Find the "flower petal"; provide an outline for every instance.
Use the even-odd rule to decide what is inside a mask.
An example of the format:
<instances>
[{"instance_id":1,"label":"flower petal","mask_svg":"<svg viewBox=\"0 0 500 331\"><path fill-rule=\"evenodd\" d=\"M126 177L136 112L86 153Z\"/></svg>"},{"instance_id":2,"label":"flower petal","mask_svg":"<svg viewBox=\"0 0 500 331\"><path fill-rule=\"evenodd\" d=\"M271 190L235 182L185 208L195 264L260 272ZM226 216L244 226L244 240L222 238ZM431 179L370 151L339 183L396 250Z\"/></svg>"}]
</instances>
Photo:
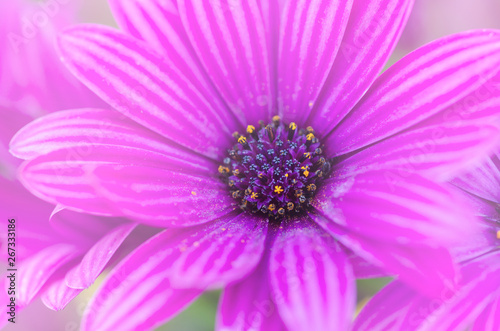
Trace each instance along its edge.
<instances>
[{"instance_id":1,"label":"flower petal","mask_svg":"<svg viewBox=\"0 0 500 331\"><path fill-rule=\"evenodd\" d=\"M347 153L381 140L410 127L434 115L460 100L471 92L480 88L483 83L498 73L500 69L500 36L499 32L482 30L463 33L440 39L409 54L382 74L374 83L363 98L329 136L325 145L336 147L334 154L338 155Z\"/></svg>"},{"instance_id":2,"label":"flower petal","mask_svg":"<svg viewBox=\"0 0 500 331\"><path fill-rule=\"evenodd\" d=\"M414 0L382 0L370 1L354 0L346 30L339 50L320 95L314 106L310 120L310 124L318 131L329 132L340 122L367 90L381 71L397 42L410 13Z\"/></svg>"},{"instance_id":3,"label":"flower petal","mask_svg":"<svg viewBox=\"0 0 500 331\"><path fill-rule=\"evenodd\" d=\"M232 116L231 112L220 98L207 75L201 68L201 64L194 51L185 32L178 10L176 1L168 0L111 0L110 5L115 18L122 29L134 37L145 41L157 51L168 66L176 69L184 74L189 81L199 83L198 89L206 95L208 100L212 103L212 107L224 115L223 118Z\"/></svg>"},{"instance_id":4,"label":"flower petal","mask_svg":"<svg viewBox=\"0 0 500 331\"><path fill-rule=\"evenodd\" d=\"M278 96L280 113L286 116L288 121L295 121L304 124L314 103L318 96L327 78L338 51L347 23L353 0L334 0L330 1L314 0L289 0L282 11L278 63Z\"/></svg>"},{"instance_id":5,"label":"flower petal","mask_svg":"<svg viewBox=\"0 0 500 331\"><path fill-rule=\"evenodd\" d=\"M454 280L455 270L449 253L443 248L458 242L477 230L475 220L465 200L450 190L431 181L415 175L402 180L392 181L384 176L385 172L373 172L359 175L346 182L331 182L318 192L315 207L321 215L311 215L314 220L357 254L372 263L400 276L402 280L429 295L437 295Z\"/></svg>"},{"instance_id":6,"label":"flower petal","mask_svg":"<svg viewBox=\"0 0 500 331\"><path fill-rule=\"evenodd\" d=\"M283 300L278 306L279 313L289 330L328 330L333 324L340 330L345 330L349 328L355 305L355 285L353 272L345 252L335 241L331 236L306 220L300 220L300 224L284 224L282 228L278 233L271 251L269 271L272 291Z\"/></svg>"},{"instance_id":7,"label":"flower petal","mask_svg":"<svg viewBox=\"0 0 500 331\"><path fill-rule=\"evenodd\" d=\"M233 199L227 194L226 185L214 177L203 176L202 173L183 173L175 171L184 161L146 150L124 146L102 145L91 145L92 153L84 156L76 154L74 149L63 149L39 157L24 164L20 176L23 183L30 191L39 197L54 204L60 204L73 210L107 216L127 216L148 224L163 226L184 226L208 222L233 210Z\"/></svg>"},{"instance_id":8,"label":"flower petal","mask_svg":"<svg viewBox=\"0 0 500 331\"><path fill-rule=\"evenodd\" d=\"M491 331L500 330L500 298L498 298L490 304L481 314L474 322L472 329L472 331Z\"/></svg>"},{"instance_id":9,"label":"flower petal","mask_svg":"<svg viewBox=\"0 0 500 331\"><path fill-rule=\"evenodd\" d=\"M46 248L22 262L19 269L23 271L19 274L18 285L19 287L17 292L18 296L18 304L22 306L30 303L42 287L53 274L61 267L82 253L78 248L71 245L65 244L56 244Z\"/></svg>"},{"instance_id":10,"label":"flower petal","mask_svg":"<svg viewBox=\"0 0 500 331\"><path fill-rule=\"evenodd\" d=\"M50 309L58 311L64 309L67 305L72 300L83 290L79 289L74 289L67 286L63 278L53 282L43 293L41 297L43 303Z\"/></svg>"},{"instance_id":11,"label":"flower petal","mask_svg":"<svg viewBox=\"0 0 500 331\"><path fill-rule=\"evenodd\" d=\"M126 324L129 329L145 329L164 321L175 314L198 295L207 287L218 286L226 282L236 281L253 270L258 263L264 246L266 224L254 222L245 216L217 221L207 225L184 229L175 229L164 231L147 241L115 267L91 305L83 323L85 330L92 330L98 327L104 330L115 330ZM145 321L140 311L146 311L152 316ZM200 289L179 289L180 286ZM128 300L121 300L126 296Z\"/></svg>"},{"instance_id":12,"label":"flower petal","mask_svg":"<svg viewBox=\"0 0 500 331\"><path fill-rule=\"evenodd\" d=\"M169 269L171 273L169 277L172 286L183 288L218 288L243 277L255 268L260 260L264 250L268 224L259 217L243 214L226 222L220 220L197 232L184 237L182 242L175 241L163 247L175 251L170 254L177 257Z\"/></svg>"},{"instance_id":13,"label":"flower petal","mask_svg":"<svg viewBox=\"0 0 500 331\"><path fill-rule=\"evenodd\" d=\"M267 331L285 331L287 330L278 313L277 303L272 296L272 290L267 276L268 259L263 259L256 270L239 282L226 287L223 292L220 301L216 324L216 331L230 331L234 330L247 331L254 331L258 330Z\"/></svg>"},{"instance_id":14,"label":"flower petal","mask_svg":"<svg viewBox=\"0 0 500 331\"><path fill-rule=\"evenodd\" d=\"M116 251L133 230L136 226L136 224L126 224L118 227L103 237L88 250L81 262L67 273L65 279L67 287L68 286L75 289L84 289L93 284Z\"/></svg>"},{"instance_id":15,"label":"flower petal","mask_svg":"<svg viewBox=\"0 0 500 331\"><path fill-rule=\"evenodd\" d=\"M193 1L177 0L180 15L188 36L202 64L228 106L243 123L255 125L260 120L269 120L274 106L274 99L271 93L271 78L266 32L259 5L257 0L239 1L223 0L201 1Z\"/></svg>"},{"instance_id":16,"label":"flower petal","mask_svg":"<svg viewBox=\"0 0 500 331\"><path fill-rule=\"evenodd\" d=\"M66 30L60 38L59 43L63 58L70 70L94 92L113 107L128 117L174 142L215 159L220 159L225 151L221 146L229 145L231 134L236 126L228 116L224 118L212 106L205 95L198 88L199 83L189 81L182 72L165 64L160 56L150 50L146 44L110 28L91 25L83 25Z\"/></svg>"},{"instance_id":17,"label":"flower petal","mask_svg":"<svg viewBox=\"0 0 500 331\"><path fill-rule=\"evenodd\" d=\"M414 173L421 174L429 178L445 181L453 178L473 165L485 160L498 147L500 140L500 131L497 127L468 123L461 125L454 123L426 126L402 133L365 149L341 162L337 165L347 176L371 170L395 169L394 176L406 177Z\"/></svg>"}]
</instances>

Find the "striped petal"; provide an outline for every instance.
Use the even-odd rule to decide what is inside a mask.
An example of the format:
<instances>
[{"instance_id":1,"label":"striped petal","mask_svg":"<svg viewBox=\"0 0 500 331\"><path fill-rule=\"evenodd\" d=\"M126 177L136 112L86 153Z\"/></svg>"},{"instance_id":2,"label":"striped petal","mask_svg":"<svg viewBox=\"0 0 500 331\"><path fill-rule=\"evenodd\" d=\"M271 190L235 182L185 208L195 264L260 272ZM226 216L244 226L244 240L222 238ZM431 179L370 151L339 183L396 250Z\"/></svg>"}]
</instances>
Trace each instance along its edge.
<instances>
[{"instance_id":1,"label":"striped petal","mask_svg":"<svg viewBox=\"0 0 500 331\"><path fill-rule=\"evenodd\" d=\"M382 70L385 64L401 34L413 5L414 0L380 0L372 1L354 0L346 30L339 50L320 95L313 107L313 115L310 119L310 124L319 131L330 132L346 115L359 100Z\"/></svg>"},{"instance_id":2,"label":"striped petal","mask_svg":"<svg viewBox=\"0 0 500 331\"><path fill-rule=\"evenodd\" d=\"M334 0L330 1L312 0L291 0L287 1L282 13L279 45L278 64L278 96L280 113L286 116L288 121L297 121L300 125L304 123L327 78L338 51L347 23L353 0Z\"/></svg>"},{"instance_id":3,"label":"striped petal","mask_svg":"<svg viewBox=\"0 0 500 331\"><path fill-rule=\"evenodd\" d=\"M500 330L500 298L498 298L488 306L474 322L472 329L472 331L491 331Z\"/></svg>"},{"instance_id":4,"label":"striped petal","mask_svg":"<svg viewBox=\"0 0 500 331\"><path fill-rule=\"evenodd\" d=\"M71 302L82 290L80 289L74 289L66 286L64 278L53 282L43 293L41 297L42 302L49 308L53 310L58 311L64 309L70 301Z\"/></svg>"},{"instance_id":5,"label":"striped petal","mask_svg":"<svg viewBox=\"0 0 500 331\"><path fill-rule=\"evenodd\" d=\"M230 144L231 134L237 126L228 117L224 118L212 106L205 95L197 88L198 83L190 81L182 72L166 64L159 55L149 49L145 43L109 28L91 25L83 25L66 30L60 38L59 44L63 58L69 69L74 74L101 98L123 114L153 131L157 132L173 142L215 159L220 159L224 152L224 147Z\"/></svg>"},{"instance_id":6,"label":"striped petal","mask_svg":"<svg viewBox=\"0 0 500 331\"><path fill-rule=\"evenodd\" d=\"M94 299L83 322L83 330L93 330L98 327L103 330L132 329L148 329L170 318L202 292L204 288L238 280L253 270L258 263L264 246L265 227L263 223L254 223L244 217L242 218L220 220L209 225L194 228L165 231L148 240L115 267ZM197 287L201 289L179 289L179 285L192 288ZM141 311L148 312L148 319L144 319ZM182 279L182 275L186 275L186 279Z\"/></svg>"},{"instance_id":7,"label":"striped petal","mask_svg":"<svg viewBox=\"0 0 500 331\"><path fill-rule=\"evenodd\" d=\"M473 124L475 123L459 125L455 123L427 126L402 133L363 150L337 165L343 172L347 176L372 170L394 169L393 174L403 178L415 173L421 174L427 177L443 181L451 179L474 165L484 161L497 147L500 140L500 130L496 127Z\"/></svg>"},{"instance_id":8,"label":"striped petal","mask_svg":"<svg viewBox=\"0 0 500 331\"><path fill-rule=\"evenodd\" d=\"M115 229L102 238L91 247L84 256L81 262L69 271L65 276L66 285L75 289L84 289L92 285L120 246L136 226L135 224L125 224Z\"/></svg>"},{"instance_id":9,"label":"striped petal","mask_svg":"<svg viewBox=\"0 0 500 331\"><path fill-rule=\"evenodd\" d=\"M21 179L26 187L39 197L54 204L60 204L73 210L107 216L125 216L149 224L161 226L187 226L211 221L233 210L233 200L227 193L226 185L216 178L172 171L172 167L176 168L175 159L167 158L164 155L130 147L93 145L91 154L83 158L74 156L74 149L63 149L39 157L24 164L21 170Z\"/></svg>"},{"instance_id":10,"label":"striped petal","mask_svg":"<svg viewBox=\"0 0 500 331\"><path fill-rule=\"evenodd\" d=\"M438 40L411 53L383 73L374 83L363 98L327 139L325 145L335 146L334 154L338 155L350 152L388 137L423 121L459 101L473 91L478 89L486 82L500 71L500 36L497 32L482 30L458 34Z\"/></svg>"},{"instance_id":11,"label":"striped petal","mask_svg":"<svg viewBox=\"0 0 500 331\"><path fill-rule=\"evenodd\" d=\"M115 18L122 29L134 37L145 41L157 51L168 66L182 73L191 82L203 93L211 103L213 108L228 118L232 118L231 112L219 97L206 73L201 69L201 65L187 36L179 14L176 1L170 0L111 0L110 5Z\"/></svg>"},{"instance_id":12,"label":"striped petal","mask_svg":"<svg viewBox=\"0 0 500 331\"><path fill-rule=\"evenodd\" d=\"M226 287L223 292L220 301L216 324L216 331L230 331L234 330L245 331L254 331L258 330L267 331L285 331L287 330L278 312L277 304L278 300L273 297L271 288L268 277L268 259L263 259L256 270L239 282Z\"/></svg>"},{"instance_id":13,"label":"striped petal","mask_svg":"<svg viewBox=\"0 0 500 331\"><path fill-rule=\"evenodd\" d=\"M243 123L255 125L260 120L269 120L274 106L274 99L271 93L271 78L268 46L265 26L261 14L261 8L256 0L241 1L221 0L201 1L177 0L180 15L188 36L203 66L229 107Z\"/></svg>"},{"instance_id":14,"label":"striped petal","mask_svg":"<svg viewBox=\"0 0 500 331\"><path fill-rule=\"evenodd\" d=\"M348 181L331 183L318 192L315 207L321 215L312 215L315 221L337 238L354 252L369 262L384 268L390 273L399 275L401 279L424 293L433 296L437 295L452 282L456 273L449 252L443 248L458 242L472 233L479 231L476 227L475 219L465 200L448 189L422 177L414 175L403 180L392 181L385 177L385 172L372 172L357 176Z\"/></svg>"},{"instance_id":15,"label":"striped petal","mask_svg":"<svg viewBox=\"0 0 500 331\"><path fill-rule=\"evenodd\" d=\"M46 248L25 260L21 262L19 269L23 271L18 273L18 303L22 306L29 304L37 294L42 287L53 274L61 267L65 265L82 253L77 248L71 245L63 244L56 244Z\"/></svg>"},{"instance_id":16,"label":"striped petal","mask_svg":"<svg viewBox=\"0 0 500 331\"><path fill-rule=\"evenodd\" d=\"M269 270L272 292L282 299L278 307L279 313L289 330L330 330L333 325L340 330L346 330L350 328L351 317L354 311L355 301L355 283L352 268L348 262L347 255L331 236L312 224L308 224L306 220L300 220L300 224L285 224L278 233L271 251Z\"/></svg>"}]
</instances>

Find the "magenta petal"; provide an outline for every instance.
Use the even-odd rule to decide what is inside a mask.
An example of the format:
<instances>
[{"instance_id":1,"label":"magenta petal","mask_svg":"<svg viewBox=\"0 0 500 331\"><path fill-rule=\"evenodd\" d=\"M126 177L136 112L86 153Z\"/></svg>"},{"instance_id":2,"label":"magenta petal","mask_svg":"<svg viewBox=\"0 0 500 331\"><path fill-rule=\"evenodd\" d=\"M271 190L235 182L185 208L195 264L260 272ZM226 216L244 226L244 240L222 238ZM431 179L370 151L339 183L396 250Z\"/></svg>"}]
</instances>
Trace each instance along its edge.
<instances>
[{"instance_id":1,"label":"magenta petal","mask_svg":"<svg viewBox=\"0 0 500 331\"><path fill-rule=\"evenodd\" d=\"M432 296L438 295L443 289L454 283L455 271L449 252L443 248L459 241L477 231L475 220L465 200L450 190L422 177L416 176L391 182L384 172L374 172L359 175L344 183L338 182L326 186L319 192L316 207L328 220L318 215L312 215L314 220L357 254L366 260L385 269L390 273L397 274L404 281L426 294Z\"/></svg>"},{"instance_id":2,"label":"magenta petal","mask_svg":"<svg viewBox=\"0 0 500 331\"><path fill-rule=\"evenodd\" d=\"M369 262L357 255L353 254L349 256L349 262L353 268L354 274L356 279L373 278L385 277L392 276L391 274L382 268L373 264Z\"/></svg>"},{"instance_id":3,"label":"magenta petal","mask_svg":"<svg viewBox=\"0 0 500 331\"><path fill-rule=\"evenodd\" d=\"M500 330L500 298L498 298L490 304L481 314L474 322L472 329L472 331L493 331Z\"/></svg>"},{"instance_id":4,"label":"magenta petal","mask_svg":"<svg viewBox=\"0 0 500 331\"><path fill-rule=\"evenodd\" d=\"M174 142L215 159L220 159L225 151L220 147L229 145L232 132L236 126L229 117L224 118L212 106L208 98L197 89L195 83L191 82L178 70L165 64L159 55L148 49L148 45L110 28L91 25L84 25L67 30L62 36L59 41L63 59L71 71L92 90L112 106L128 117Z\"/></svg>"},{"instance_id":5,"label":"magenta petal","mask_svg":"<svg viewBox=\"0 0 500 331\"><path fill-rule=\"evenodd\" d=\"M61 267L82 253L77 248L71 245L63 244L58 244L50 246L21 262L19 269L23 271L19 273L18 286L18 303L23 306L29 304L38 292L51 276Z\"/></svg>"},{"instance_id":6,"label":"magenta petal","mask_svg":"<svg viewBox=\"0 0 500 331\"><path fill-rule=\"evenodd\" d=\"M337 127L326 142L330 146L336 146L334 153L344 154L378 141L410 127L443 110L478 88L500 70L500 36L498 32L481 30L481 31L466 32L441 39L412 52L382 74L374 83L363 98L352 111Z\"/></svg>"},{"instance_id":7,"label":"magenta petal","mask_svg":"<svg viewBox=\"0 0 500 331\"><path fill-rule=\"evenodd\" d=\"M406 177L414 173L422 174L427 177L443 181L453 178L472 166L485 160L492 152L496 150L500 141L500 131L497 127L475 124L468 124L458 125L454 123L417 128L397 135L365 149L337 165L349 176L370 170L395 169L394 176Z\"/></svg>"},{"instance_id":8,"label":"magenta petal","mask_svg":"<svg viewBox=\"0 0 500 331\"><path fill-rule=\"evenodd\" d=\"M214 164L205 158L171 144L161 136L141 126L115 111L98 109L79 109L75 110L61 111L40 118L30 123L20 130L11 140L10 149L11 153L22 159L30 159L62 149L72 149L67 152L66 161L83 159L92 154L95 146L110 146L130 148L147 151L152 154L161 154L167 158L166 163L179 165L173 169L185 172L194 172L198 173L208 168L213 168ZM149 159L154 159L155 155L151 155ZM115 163L120 161L116 158Z\"/></svg>"},{"instance_id":9,"label":"magenta petal","mask_svg":"<svg viewBox=\"0 0 500 331\"><path fill-rule=\"evenodd\" d=\"M353 330L358 331L372 331L401 330L410 331L418 329L421 322L439 306L441 302L418 294L413 289L398 281L393 281L373 297L369 301L356 318Z\"/></svg>"},{"instance_id":10,"label":"magenta petal","mask_svg":"<svg viewBox=\"0 0 500 331\"><path fill-rule=\"evenodd\" d=\"M496 203L500 203L500 190L498 189L500 186L500 171L495 162L499 162L497 156L493 156L493 158L486 160L479 165L477 167L458 177L452 181L453 183L462 189L479 197Z\"/></svg>"},{"instance_id":11,"label":"magenta petal","mask_svg":"<svg viewBox=\"0 0 500 331\"><path fill-rule=\"evenodd\" d=\"M177 0L179 12L188 36L202 64L228 106L239 119L246 124L256 125L259 120L269 120L274 106L274 99L271 93L271 77L268 46L266 32L259 5L257 0L238 1L224 0L203 1Z\"/></svg>"},{"instance_id":12,"label":"magenta petal","mask_svg":"<svg viewBox=\"0 0 500 331\"><path fill-rule=\"evenodd\" d=\"M259 265L256 270L239 282L228 286L224 290L220 300L216 324L216 330L221 331L228 331L232 330L247 331L259 330L266 331L285 331L287 330L278 312L277 303L274 299L268 277L267 264L268 260L264 259Z\"/></svg>"},{"instance_id":13,"label":"magenta petal","mask_svg":"<svg viewBox=\"0 0 500 331\"><path fill-rule=\"evenodd\" d=\"M49 308L58 311L64 309L68 303L76 297L82 290L80 289L75 289L68 287L65 283L64 279L59 279L61 280L54 281L44 292L41 297L43 303Z\"/></svg>"},{"instance_id":14,"label":"magenta petal","mask_svg":"<svg viewBox=\"0 0 500 331\"><path fill-rule=\"evenodd\" d=\"M125 224L115 229L102 238L89 249L80 263L69 271L65 276L66 285L75 289L84 289L89 287L97 278L116 251L136 226L135 224Z\"/></svg>"},{"instance_id":15,"label":"magenta petal","mask_svg":"<svg viewBox=\"0 0 500 331\"><path fill-rule=\"evenodd\" d=\"M166 277L168 270L161 268L150 269L150 264L154 261L155 255L137 257L140 249L128 257L110 273L87 308L82 321L81 330L86 331L100 330L104 331L125 330L149 330L171 318L180 311L202 293L198 290L180 290L172 288L169 281ZM145 247L146 243L141 247Z\"/></svg>"},{"instance_id":16,"label":"magenta petal","mask_svg":"<svg viewBox=\"0 0 500 331\"><path fill-rule=\"evenodd\" d=\"M170 279L172 286L183 288L218 288L241 278L253 270L260 260L264 250L268 224L259 217L240 213L236 218L224 221L220 220L189 234L169 234L177 239L164 246L168 250L173 250L169 259L176 257L170 268Z\"/></svg>"},{"instance_id":17,"label":"magenta petal","mask_svg":"<svg viewBox=\"0 0 500 331\"><path fill-rule=\"evenodd\" d=\"M286 3L282 13L281 22L279 51L278 58L278 96L280 111L288 121L296 121L303 124L307 118L327 78L338 51L347 23L353 0L337 0L331 1L311 0L307 1L291 0Z\"/></svg>"},{"instance_id":18,"label":"magenta petal","mask_svg":"<svg viewBox=\"0 0 500 331\"><path fill-rule=\"evenodd\" d=\"M39 197L52 203L63 205L73 210L108 216L126 216L150 224L164 226L172 225L183 226L208 222L228 213L233 210L233 200L227 193L226 185L214 177L202 176L198 173L190 174L168 170L182 168L184 161L146 150L123 146L91 145L92 153L84 156L76 155L74 149L59 150L39 157L25 164L21 170L21 179L26 187ZM191 169L188 163L186 168Z\"/></svg>"},{"instance_id":19,"label":"magenta petal","mask_svg":"<svg viewBox=\"0 0 500 331\"><path fill-rule=\"evenodd\" d=\"M278 233L271 249L269 272L273 292L283 300L278 306L279 313L289 330L329 330L333 324L340 330L348 330L355 307L355 279L346 254L341 246L328 234L306 220L300 220L298 224L285 223Z\"/></svg>"},{"instance_id":20,"label":"magenta petal","mask_svg":"<svg viewBox=\"0 0 500 331\"><path fill-rule=\"evenodd\" d=\"M122 29L137 38L145 41L159 53L166 64L184 74L189 81L195 84L200 91L204 93L217 111L223 114L225 118L232 119L230 123L234 123L231 112L219 97L206 73L201 68L201 64L197 58L184 29L178 10L176 1L170 0L155 0L151 1L135 0L111 0L110 5L115 18Z\"/></svg>"},{"instance_id":21,"label":"magenta petal","mask_svg":"<svg viewBox=\"0 0 500 331\"><path fill-rule=\"evenodd\" d=\"M329 132L342 120L373 82L382 69L397 41L407 20L414 1L410 0L391 0L361 1L355 0L349 18L346 30L337 56L319 97L314 107L313 114L310 119L310 124L315 128L324 132Z\"/></svg>"}]
</instances>

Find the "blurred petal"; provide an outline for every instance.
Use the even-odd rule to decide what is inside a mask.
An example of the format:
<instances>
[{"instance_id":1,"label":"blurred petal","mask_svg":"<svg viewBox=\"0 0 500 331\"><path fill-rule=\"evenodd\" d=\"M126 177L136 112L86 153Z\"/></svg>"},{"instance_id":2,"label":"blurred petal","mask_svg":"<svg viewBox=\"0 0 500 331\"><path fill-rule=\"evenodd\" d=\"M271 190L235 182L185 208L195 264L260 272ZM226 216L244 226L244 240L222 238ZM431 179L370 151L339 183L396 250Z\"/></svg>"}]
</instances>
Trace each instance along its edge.
<instances>
[{"instance_id":1,"label":"blurred petal","mask_svg":"<svg viewBox=\"0 0 500 331\"><path fill-rule=\"evenodd\" d=\"M41 297L43 303L50 309L58 311L64 309L68 303L76 297L83 290L79 289L74 289L67 286L63 278L53 282L44 292Z\"/></svg>"},{"instance_id":2,"label":"blurred petal","mask_svg":"<svg viewBox=\"0 0 500 331\"><path fill-rule=\"evenodd\" d=\"M46 248L25 260L20 263L19 269L23 271L18 274L18 304L22 306L29 304L38 292L47 281L58 269L82 253L79 249L71 245L63 244L56 244Z\"/></svg>"},{"instance_id":3,"label":"blurred petal","mask_svg":"<svg viewBox=\"0 0 500 331\"><path fill-rule=\"evenodd\" d=\"M414 0L380 0L372 1L354 0L346 30L343 37L339 52L336 57L320 95L314 106L312 115L309 121L313 127L324 132L329 132L340 122L362 96L382 70L386 62L399 38L413 5Z\"/></svg>"},{"instance_id":4,"label":"blurred petal","mask_svg":"<svg viewBox=\"0 0 500 331\"><path fill-rule=\"evenodd\" d=\"M353 0L334 0L330 1L312 0L291 0L286 3L282 13L279 45L278 66L278 96L280 113L286 116L288 121L296 121L303 125L327 78L338 51L347 23Z\"/></svg>"},{"instance_id":5,"label":"blurred petal","mask_svg":"<svg viewBox=\"0 0 500 331\"><path fill-rule=\"evenodd\" d=\"M165 227L169 225L184 226L208 222L228 213L233 210L233 199L226 193L226 185L214 177L203 176L201 171L196 174L196 169L181 159L172 158L156 152L127 146L111 145L92 145L90 154L80 155L73 149L63 149L39 157L24 164L21 170L20 177L23 183L32 193L49 202L65 206L73 210L108 216L126 216L146 223ZM187 173L171 171L180 168L188 169Z\"/></svg>"},{"instance_id":6,"label":"blurred petal","mask_svg":"<svg viewBox=\"0 0 500 331\"><path fill-rule=\"evenodd\" d=\"M336 147L334 153L338 155L347 153L376 142L402 131L438 113L478 88L500 70L500 34L494 31L481 30L458 34L440 39L409 54L382 74L374 83L363 98L327 139L325 144Z\"/></svg>"},{"instance_id":7,"label":"blurred petal","mask_svg":"<svg viewBox=\"0 0 500 331\"><path fill-rule=\"evenodd\" d=\"M246 277L240 282L227 286L224 290L221 297L218 312L216 326L216 331L230 331L234 330L245 331L285 331L287 330L278 313L277 303L272 296L272 290L268 278L268 260L264 259L253 273Z\"/></svg>"},{"instance_id":8,"label":"blurred petal","mask_svg":"<svg viewBox=\"0 0 500 331\"><path fill-rule=\"evenodd\" d=\"M176 0L110 0L110 6L121 28L129 34L145 41L157 51L168 66L186 76L188 80L194 84L200 84L196 87L205 95L215 109L231 119L231 112L219 97L206 73L201 69L201 65L187 36L178 11Z\"/></svg>"},{"instance_id":9,"label":"blurred petal","mask_svg":"<svg viewBox=\"0 0 500 331\"><path fill-rule=\"evenodd\" d=\"M475 124L464 124L458 126L454 123L441 125L427 126L402 133L365 149L337 165L347 176L371 170L396 169L401 177L405 177L413 173L417 173L436 180L444 181L455 177L466 169L485 160L498 147L500 140L500 131L497 127Z\"/></svg>"},{"instance_id":10,"label":"blurred petal","mask_svg":"<svg viewBox=\"0 0 500 331\"><path fill-rule=\"evenodd\" d=\"M355 279L346 254L331 236L306 220L301 220L297 224L283 224L283 228L278 233L271 251L269 271L272 291L283 300L278 306L279 313L289 330L328 330L333 324L340 330L345 330L349 328L355 305Z\"/></svg>"},{"instance_id":11,"label":"blurred petal","mask_svg":"<svg viewBox=\"0 0 500 331\"><path fill-rule=\"evenodd\" d=\"M159 55L149 50L146 44L110 28L90 25L83 25L66 30L59 41L63 59L70 70L93 91L113 107L140 124L164 136L173 142L215 159L220 159L225 151L219 147L228 145L235 126L228 117L224 118L213 108L205 96L181 73L165 64Z\"/></svg>"},{"instance_id":12,"label":"blurred petal","mask_svg":"<svg viewBox=\"0 0 500 331\"><path fill-rule=\"evenodd\" d=\"M455 271L450 255L444 247L458 242L469 235L476 232L475 219L462 198L442 186L418 176L412 176L405 180L389 181L384 172L373 172L360 175L346 182L331 182L318 192L315 207L323 216L311 215L317 223L361 257L377 266L383 267L390 273L398 275L404 281L430 296L438 295L445 288L454 283Z\"/></svg>"},{"instance_id":13,"label":"blurred petal","mask_svg":"<svg viewBox=\"0 0 500 331\"><path fill-rule=\"evenodd\" d=\"M177 0L180 15L188 36L202 64L228 106L243 123L256 125L259 120L269 120L274 106L274 99L271 93L271 80L268 45L265 27L259 5L257 0L240 1L222 0L203 1Z\"/></svg>"},{"instance_id":14,"label":"blurred petal","mask_svg":"<svg viewBox=\"0 0 500 331\"><path fill-rule=\"evenodd\" d=\"M488 306L474 322L472 329L472 331L493 331L500 330L500 298L498 298L494 301Z\"/></svg>"},{"instance_id":15,"label":"blurred petal","mask_svg":"<svg viewBox=\"0 0 500 331\"><path fill-rule=\"evenodd\" d=\"M115 229L102 238L89 249L80 263L68 272L65 277L66 285L75 289L83 289L87 288L94 283L94 282L101 273L116 251L136 226L135 224L125 224Z\"/></svg>"}]
</instances>

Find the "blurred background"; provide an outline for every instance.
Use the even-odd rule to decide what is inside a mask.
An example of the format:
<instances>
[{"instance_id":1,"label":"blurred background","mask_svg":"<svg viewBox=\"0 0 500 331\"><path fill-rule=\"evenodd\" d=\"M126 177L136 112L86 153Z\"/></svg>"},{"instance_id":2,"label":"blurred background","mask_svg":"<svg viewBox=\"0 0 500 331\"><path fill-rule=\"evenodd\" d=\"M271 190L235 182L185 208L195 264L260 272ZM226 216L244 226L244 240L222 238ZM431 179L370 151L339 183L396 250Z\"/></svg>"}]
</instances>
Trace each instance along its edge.
<instances>
[{"instance_id":1,"label":"blurred background","mask_svg":"<svg viewBox=\"0 0 500 331\"><path fill-rule=\"evenodd\" d=\"M416 0L415 7L408 24L390 62L393 63L406 54L422 45L440 37L450 34L472 29L500 29L500 0ZM79 322L83 311L98 283L91 288L85 291L61 312L55 312L47 308L39 301L31 305L20 313L15 326L9 325L3 329L9 331L19 330L56 331L75 331L79 329ZM194 330L205 331L213 330L219 293L211 292L204 295L186 310L169 323L156 329L160 331L174 330L179 331L190 331ZM79 22L90 22L116 26L106 0L84 0L78 5L77 12ZM373 280L359 280L358 285L358 308L362 306L375 292L387 283L390 279L377 279ZM0 20L4 20L3 13L0 13ZM71 5L75 4L79 0L72 0Z\"/></svg>"}]
</instances>

